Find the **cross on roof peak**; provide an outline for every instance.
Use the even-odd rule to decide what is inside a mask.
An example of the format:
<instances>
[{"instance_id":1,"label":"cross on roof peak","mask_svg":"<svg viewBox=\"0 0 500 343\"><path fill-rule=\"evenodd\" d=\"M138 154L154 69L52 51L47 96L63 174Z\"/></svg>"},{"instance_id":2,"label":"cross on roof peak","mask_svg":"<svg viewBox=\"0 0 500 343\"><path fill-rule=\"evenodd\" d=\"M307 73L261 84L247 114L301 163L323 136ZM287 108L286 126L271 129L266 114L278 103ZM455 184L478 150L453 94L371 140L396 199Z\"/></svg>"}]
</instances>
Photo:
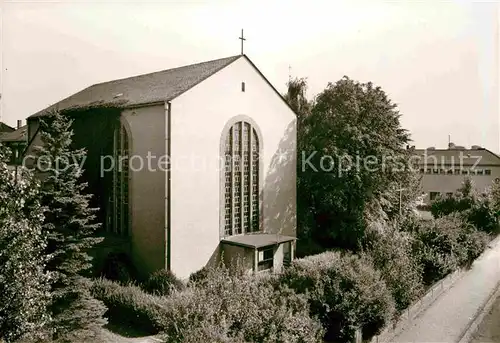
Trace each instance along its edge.
<instances>
[{"instance_id":1,"label":"cross on roof peak","mask_svg":"<svg viewBox=\"0 0 500 343\"><path fill-rule=\"evenodd\" d=\"M243 28L241 31L241 37L238 38L241 40L241 55L245 54L244 53L244 42L246 39L245 37L244 39Z\"/></svg>"}]
</instances>

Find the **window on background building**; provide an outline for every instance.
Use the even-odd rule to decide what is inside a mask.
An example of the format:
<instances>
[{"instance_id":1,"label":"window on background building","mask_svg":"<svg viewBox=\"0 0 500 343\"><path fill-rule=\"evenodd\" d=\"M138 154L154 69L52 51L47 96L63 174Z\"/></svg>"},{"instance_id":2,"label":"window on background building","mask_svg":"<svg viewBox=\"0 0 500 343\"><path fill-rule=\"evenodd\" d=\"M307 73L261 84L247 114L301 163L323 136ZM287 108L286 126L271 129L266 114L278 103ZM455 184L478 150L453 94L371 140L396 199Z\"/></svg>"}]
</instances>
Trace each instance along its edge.
<instances>
[{"instance_id":1,"label":"window on background building","mask_svg":"<svg viewBox=\"0 0 500 343\"><path fill-rule=\"evenodd\" d=\"M440 194L439 192L430 192L430 200L432 201L436 199Z\"/></svg>"},{"instance_id":2,"label":"window on background building","mask_svg":"<svg viewBox=\"0 0 500 343\"><path fill-rule=\"evenodd\" d=\"M421 168L423 169L420 169L420 173L423 174L425 173L425 169Z\"/></svg>"},{"instance_id":3,"label":"window on background building","mask_svg":"<svg viewBox=\"0 0 500 343\"><path fill-rule=\"evenodd\" d=\"M125 236L129 234L129 228L130 224L129 219L129 161L128 157L129 151L129 138L125 128L122 123L119 128L115 129L113 140L113 149L115 164L116 168L113 168L111 194L108 201L107 222L107 231Z\"/></svg>"},{"instance_id":4,"label":"window on background building","mask_svg":"<svg viewBox=\"0 0 500 343\"><path fill-rule=\"evenodd\" d=\"M491 175L491 170L487 169L485 169L484 172L485 175Z\"/></svg>"},{"instance_id":5,"label":"window on background building","mask_svg":"<svg viewBox=\"0 0 500 343\"><path fill-rule=\"evenodd\" d=\"M447 172L448 175L452 175L453 173L453 169L448 169Z\"/></svg>"},{"instance_id":6,"label":"window on background building","mask_svg":"<svg viewBox=\"0 0 500 343\"><path fill-rule=\"evenodd\" d=\"M433 174L439 174L439 169L433 169Z\"/></svg>"},{"instance_id":7,"label":"window on background building","mask_svg":"<svg viewBox=\"0 0 500 343\"><path fill-rule=\"evenodd\" d=\"M477 169L476 171L476 175L483 175L483 170L481 169Z\"/></svg>"},{"instance_id":8,"label":"window on background building","mask_svg":"<svg viewBox=\"0 0 500 343\"><path fill-rule=\"evenodd\" d=\"M259 158L259 139L256 130L250 123L243 121L239 121L232 125L226 134L224 141L224 152L225 158L224 179L225 183L224 190L224 235L229 236L252 232L259 230Z\"/></svg>"},{"instance_id":9,"label":"window on background building","mask_svg":"<svg viewBox=\"0 0 500 343\"><path fill-rule=\"evenodd\" d=\"M430 168L426 170L427 175L428 174L432 174L430 173L432 172Z\"/></svg>"},{"instance_id":10,"label":"window on background building","mask_svg":"<svg viewBox=\"0 0 500 343\"><path fill-rule=\"evenodd\" d=\"M460 169L455 169L454 172L455 175L460 175Z\"/></svg>"},{"instance_id":11,"label":"window on background building","mask_svg":"<svg viewBox=\"0 0 500 343\"><path fill-rule=\"evenodd\" d=\"M440 174L446 174L446 170L444 169L440 169Z\"/></svg>"},{"instance_id":12,"label":"window on background building","mask_svg":"<svg viewBox=\"0 0 500 343\"><path fill-rule=\"evenodd\" d=\"M462 169L462 173L463 175L467 175L468 174L468 170L464 169Z\"/></svg>"}]
</instances>

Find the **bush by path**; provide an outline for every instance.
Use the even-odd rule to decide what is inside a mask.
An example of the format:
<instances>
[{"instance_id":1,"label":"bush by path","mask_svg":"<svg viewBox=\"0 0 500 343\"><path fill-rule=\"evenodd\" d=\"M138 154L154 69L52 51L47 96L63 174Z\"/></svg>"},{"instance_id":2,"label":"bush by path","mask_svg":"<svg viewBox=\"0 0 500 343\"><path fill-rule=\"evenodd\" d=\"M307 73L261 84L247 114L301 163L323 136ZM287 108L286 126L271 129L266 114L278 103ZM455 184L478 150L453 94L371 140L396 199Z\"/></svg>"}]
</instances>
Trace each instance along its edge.
<instances>
[{"instance_id":1,"label":"bush by path","mask_svg":"<svg viewBox=\"0 0 500 343\"><path fill-rule=\"evenodd\" d=\"M325 340L330 341L349 341L353 338L356 327L361 326L363 330L363 337L370 337L393 318L395 306L391 293L383 279L381 273L374 268L373 261L366 256L362 257L350 254L343 255L336 252L327 252L294 261L281 277L281 283L301 294L305 294L309 300L311 315L316 316L320 319L326 331Z\"/></svg>"},{"instance_id":2,"label":"bush by path","mask_svg":"<svg viewBox=\"0 0 500 343\"><path fill-rule=\"evenodd\" d=\"M422 222L413 233L415 238L413 249L413 253L423 268L423 277L426 285L430 285L440 280L450 273L462 267L466 267L472 263L484 250L489 240L489 236L485 233L477 230L471 225L463 220L458 214L452 214L429 222Z\"/></svg>"},{"instance_id":3,"label":"bush by path","mask_svg":"<svg viewBox=\"0 0 500 343\"><path fill-rule=\"evenodd\" d=\"M182 291L173 291L168 297L148 294L136 285L124 285L104 279L95 280L93 291L94 296L104 302L109 308L107 315L121 322L130 321L150 334L158 333L167 342L283 342L316 343L324 336L320 321L309 317L307 298L295 294L289 289L278 287L267 278L257 278L232 274L227 269L218 268L207 274L202 287L191 286Z\"/></svg>"},{"instance_id":4,"label":"bush by path","mask_svg":"<svg viewBox=\"0 0 500 343\"><path fill-rule=\"evenodd\" d=\"M370 232L367 236L365 242L365 253L372 258L375 268L379 270L389 289L395 301L397 311L401 312L409 306L423 294L424 288L422 277L423 267L412 253L412 248L416 239L408 232L401 231L394 225L390 225L382 232Z\"/></svg>"}]
</instances>

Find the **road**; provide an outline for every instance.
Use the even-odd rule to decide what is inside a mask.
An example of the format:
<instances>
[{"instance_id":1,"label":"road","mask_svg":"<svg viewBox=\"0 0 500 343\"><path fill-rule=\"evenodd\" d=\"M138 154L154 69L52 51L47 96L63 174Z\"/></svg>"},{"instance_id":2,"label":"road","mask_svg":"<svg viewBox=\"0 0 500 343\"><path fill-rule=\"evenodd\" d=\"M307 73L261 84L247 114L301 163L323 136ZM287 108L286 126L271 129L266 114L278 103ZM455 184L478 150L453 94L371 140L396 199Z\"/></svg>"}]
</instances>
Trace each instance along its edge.
<instances>
[{"instance_id":1,"label":"road","mask_svg":"<svg viewBox=\"0 0 500 343\"><path fill-rule=\"evenodd\" d=\"M477 313L495 290L500 280L500 238L497 238L490 244L490 248L473 264L472 268L447 291L442 295L426 310L412 322L410 326L394 337L393 342L458 342ZM500 328L500 322L497 323Z\"/></svg>"},{"instance_id":2,"label":"road","mask_svg":"<svg viewBox=\"0 0 500 343\"><path fill-rule=\"evenodd\" d=\"M500 297L498 297L488 315L486 315L484 319L480 325L471 342L472 343L500 343Z\"/></svg>"}]
</instances>

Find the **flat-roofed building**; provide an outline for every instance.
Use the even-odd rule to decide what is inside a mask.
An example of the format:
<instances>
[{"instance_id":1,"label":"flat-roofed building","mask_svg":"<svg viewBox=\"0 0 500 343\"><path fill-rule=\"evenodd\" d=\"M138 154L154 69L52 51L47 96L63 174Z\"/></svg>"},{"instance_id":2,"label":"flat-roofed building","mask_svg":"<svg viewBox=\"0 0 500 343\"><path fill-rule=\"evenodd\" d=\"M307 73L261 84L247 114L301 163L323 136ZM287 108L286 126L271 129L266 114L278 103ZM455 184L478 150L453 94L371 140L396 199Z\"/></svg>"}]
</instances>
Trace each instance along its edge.
<instances>
[{"instance_id":1,"label":"flat-roofed building","mask_svg":"<svg viewBox=\"0 0 500 343\"><path fill-rule=\"evenodd\" d=\"M417 157L419 171L422 176L421 183L422 190L425 194L424 202L429 203L441 195L451 195L459 189L466 177L472 179L478 191L483 191L492 185L493 181L500 181L500 156L485 148L475 145L468 149L462 146L457 146L450 142L448 149L437 149L433 147L425 149L415 149L414 152Z\"/></svg>"}]
</instances>

